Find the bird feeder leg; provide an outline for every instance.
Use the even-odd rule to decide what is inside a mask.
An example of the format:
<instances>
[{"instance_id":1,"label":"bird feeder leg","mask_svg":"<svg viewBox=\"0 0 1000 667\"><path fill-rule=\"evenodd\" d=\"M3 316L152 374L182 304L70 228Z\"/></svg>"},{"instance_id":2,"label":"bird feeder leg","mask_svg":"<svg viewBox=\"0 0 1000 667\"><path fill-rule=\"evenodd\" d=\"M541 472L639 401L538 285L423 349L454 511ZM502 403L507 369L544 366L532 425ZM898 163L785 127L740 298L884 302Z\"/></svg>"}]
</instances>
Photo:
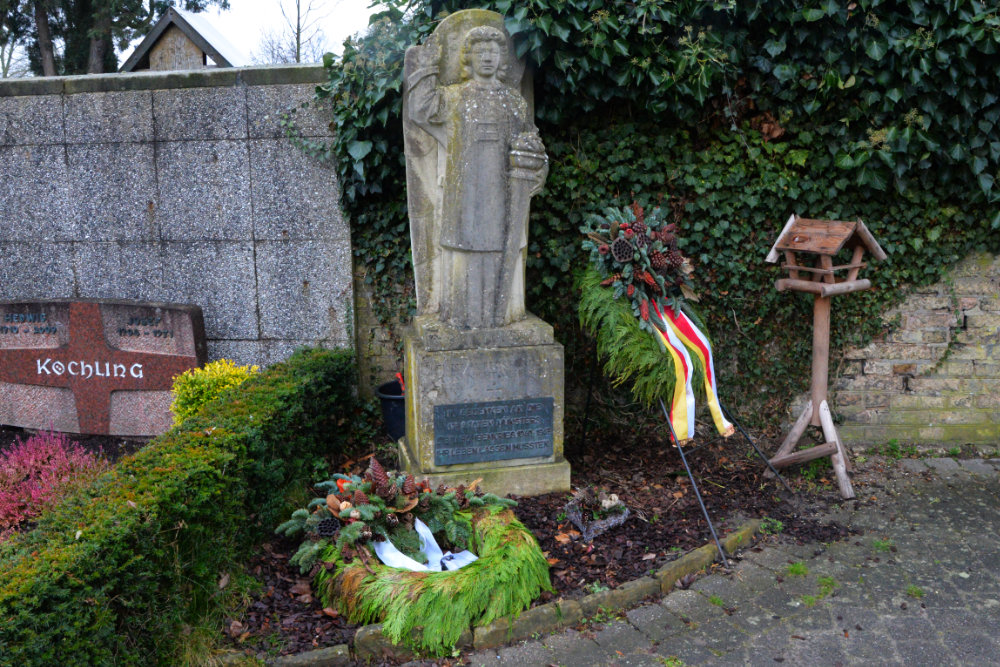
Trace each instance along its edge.
<instances>
[{"instance_id":1,"label":"bird feeder leg","mask_svg":"<svg viewBox=\"0 0 1000 667\"><path fill-rule=\"evenodd\" d=\"M814 300L814 315L811 396L812 413L810 424L814 426L821 426L819 405L827 400L830 339L830 324L831 298L816 296Z\"/></svg>"},{"instance_id":2,"label":"bird feeder leg","mask_svg":"<svg viewBox=\"0 0 1000 667\"><path fill-rule=\"evenodd\" d=\"M821 419L824 436L828 442L834 442L837 447L837 451L831 455L831 461L837 478L841 496L845 499L851 499L855 497L852 485L847 470L847 456L834 426L831 413L827 403L823 400L818 411Z\"/></svg>"}]
</instances>

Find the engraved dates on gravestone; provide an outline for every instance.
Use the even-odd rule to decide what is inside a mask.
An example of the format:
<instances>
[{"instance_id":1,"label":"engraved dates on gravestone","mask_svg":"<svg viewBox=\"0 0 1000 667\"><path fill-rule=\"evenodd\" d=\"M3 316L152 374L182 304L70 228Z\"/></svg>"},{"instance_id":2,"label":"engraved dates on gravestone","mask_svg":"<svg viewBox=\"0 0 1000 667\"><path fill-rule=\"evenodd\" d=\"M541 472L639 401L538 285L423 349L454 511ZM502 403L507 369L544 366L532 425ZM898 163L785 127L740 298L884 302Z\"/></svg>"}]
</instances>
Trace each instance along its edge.
<instances>
[{"instance_id":1,"label":"engraved dates on gravestone","mask_svg":"<svg viewBox=\"0 0 1000 667\"><path fill-rule=\"evenodd\" d=\"M446 465L525 458L548 457L553 455L553 397L434 406L434 445L435 465Z\"/></svg>"},{"instance_id":2,"label":"engraved dates on gravestone","mask_svg":"<svg viewBox=\"0 0 1000 667\"><path fill-rule=\"evenodd\" d=\"M47 300L28 302L0 302L0 424L75 433L141 436L158 435L169 428L172 378L179 373L206 362L206 347L202 312L197 306L108 300Z\"/></svg>"}]
</instances>

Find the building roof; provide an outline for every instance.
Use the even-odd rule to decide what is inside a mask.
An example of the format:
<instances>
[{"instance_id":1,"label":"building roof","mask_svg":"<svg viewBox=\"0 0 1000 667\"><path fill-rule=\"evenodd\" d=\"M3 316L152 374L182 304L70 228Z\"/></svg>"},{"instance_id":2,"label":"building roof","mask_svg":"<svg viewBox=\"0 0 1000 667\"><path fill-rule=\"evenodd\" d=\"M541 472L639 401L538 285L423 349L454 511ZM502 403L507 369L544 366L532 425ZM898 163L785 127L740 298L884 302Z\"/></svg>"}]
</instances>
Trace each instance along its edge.
<instances>
[{"instance_id":1,"label":"building roof","mask_svg":"<svg viewBox=\"0 0 1000 667\"><path fill-rule=\"evenodd\" d=\"M119 71L128 72L149 68L149 54L152 48L171 25L176 26L219 67L238 67L248 65L250 60L241 50L234 46L202 15L193 13L174 7L170 7L121 67Z\"/></svg>"}]
</instances>

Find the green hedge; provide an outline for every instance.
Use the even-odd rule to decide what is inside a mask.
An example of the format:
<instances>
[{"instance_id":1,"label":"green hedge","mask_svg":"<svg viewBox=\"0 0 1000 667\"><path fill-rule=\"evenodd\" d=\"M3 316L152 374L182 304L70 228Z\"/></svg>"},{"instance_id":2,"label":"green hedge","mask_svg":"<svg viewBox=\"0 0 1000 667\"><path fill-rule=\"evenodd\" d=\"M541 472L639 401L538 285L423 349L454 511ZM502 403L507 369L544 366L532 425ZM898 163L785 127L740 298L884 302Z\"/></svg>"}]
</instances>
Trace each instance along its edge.
<instances>
[{"instance_id":1,"label":"green hedge","mask_svg":"<svg viewBox=\"0 0 1000 667\"><path fill-rule=\"evenodd\" d=\"M357 404L353 395L356 379L353 355L344 351L306 350L240 385L133 456L121 460L112 471L41 518L38 528L0 545L0 665L173 664L175 640L182 625L199 617L212 601L220 573L240 559L246 548L271 530L279 520L287 490L308 475L308 464L342 444Z\"/></svg>"}]
</instances>

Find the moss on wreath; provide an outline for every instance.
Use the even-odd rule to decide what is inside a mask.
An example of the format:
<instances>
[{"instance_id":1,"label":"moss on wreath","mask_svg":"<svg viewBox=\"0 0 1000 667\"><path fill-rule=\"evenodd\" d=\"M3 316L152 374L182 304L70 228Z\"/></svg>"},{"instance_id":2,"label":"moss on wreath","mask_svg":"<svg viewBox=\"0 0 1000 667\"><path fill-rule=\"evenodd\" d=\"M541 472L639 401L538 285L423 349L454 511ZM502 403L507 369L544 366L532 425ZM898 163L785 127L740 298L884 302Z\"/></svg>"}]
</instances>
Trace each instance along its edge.
<instances>
[{"instance_id":1,"label":"moss on wreath","mask_svg":"<svg viewBox=\"0 0 1000 667\"><path fill-rule=\"evenodd\" d=\"M434 655L446 654L457 643L463 631L473 625L487 624L499 618L517 615L544 591L552 591L546 560L533 536L508 508L484 507L473 511L471 550L479 556L477 560L457 570L438 572L414 572L386 566L372 559L345 561L335 546L329 546L321 560L334 563L332 570L321 568L314 581L323 603L328 606L336 604L351 621L357 623L383 622L383 634L391 640Z\"/></svg>"}]
</instances>

